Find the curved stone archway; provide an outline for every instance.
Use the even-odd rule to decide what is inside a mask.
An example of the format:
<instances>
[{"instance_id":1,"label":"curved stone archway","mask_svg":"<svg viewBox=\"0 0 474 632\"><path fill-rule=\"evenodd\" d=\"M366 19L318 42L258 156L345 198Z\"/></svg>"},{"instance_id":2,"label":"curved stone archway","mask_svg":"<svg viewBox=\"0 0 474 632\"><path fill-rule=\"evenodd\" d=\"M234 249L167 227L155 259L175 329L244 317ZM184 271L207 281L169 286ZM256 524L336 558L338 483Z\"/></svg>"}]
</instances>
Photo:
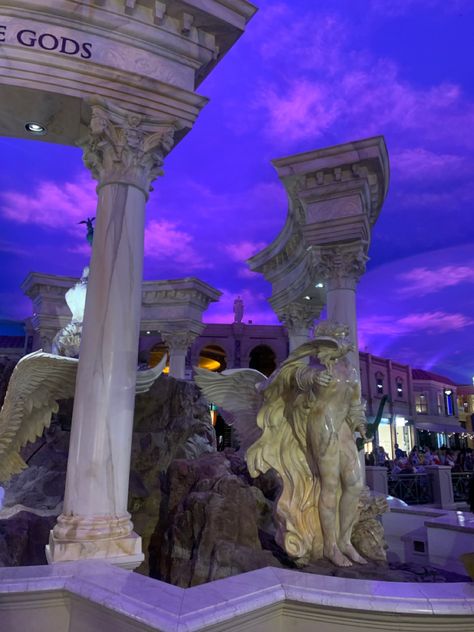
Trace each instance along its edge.
<instances>
[{"instance_id":1,"label":"curved stone archway","mask_svg":"<svg viewBox=\"0 0 474 632\"><path fill-rule=\"evenodd\" d=\"M268 377L277 368L277 359L275 351L269 346L261 343L252 349L249 355L249 360L248 364L249 368L256 369Z\"/></svg>"}]
</instances>

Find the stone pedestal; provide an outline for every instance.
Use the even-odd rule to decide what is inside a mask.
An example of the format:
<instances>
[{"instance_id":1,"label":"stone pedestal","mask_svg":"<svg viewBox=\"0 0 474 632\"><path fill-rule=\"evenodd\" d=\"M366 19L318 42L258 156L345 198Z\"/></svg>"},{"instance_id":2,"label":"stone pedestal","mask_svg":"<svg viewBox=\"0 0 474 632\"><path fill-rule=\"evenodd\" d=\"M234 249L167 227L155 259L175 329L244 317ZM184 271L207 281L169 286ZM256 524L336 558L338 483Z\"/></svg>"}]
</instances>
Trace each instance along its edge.
<instances>
[{"instance_id":1,"label":"stone pedestal","mask_svg":"<svg viewBox=\"0 0 474 632\"><path fill-rule=\"evenodd\" d=\"M456 507L452 485L451 470L450 466L426 466L425 469L429 476L432 487L434 503L436 506L445 509L452 509Z\"/></svg>"},{"instance_id":2,"label":"stone pedestal","mask_svg":"<svg viewBox=\"0 0 474 632\"><path fill-rule=\"evenodd\" d=\"M98 205L75 396L63 512L52 532L47 553L49 562L72 560L85 557L104 558L131 567L138 566L143 559L140 538L133 533L133 526L127 511L129 474L141 305L145 205L151 181L160 173L163 156L172 146L173 126L143 121L141 117L97 105L93 107L89 138L83 145L85 162L98 182Z\"/></svg>"},{"instance_id":3,"label":"stone pedestal","mask_svg":"<svg viewBox=\"0 0 474 632\"><path fill-rule=\"evenodd\" d=\"M379 466L365 466L364 470L365 472L365 481L370 490L374 492L380 493L386 496L388 495L388 485L387 468Z\"/></svg>"}]
</instances>

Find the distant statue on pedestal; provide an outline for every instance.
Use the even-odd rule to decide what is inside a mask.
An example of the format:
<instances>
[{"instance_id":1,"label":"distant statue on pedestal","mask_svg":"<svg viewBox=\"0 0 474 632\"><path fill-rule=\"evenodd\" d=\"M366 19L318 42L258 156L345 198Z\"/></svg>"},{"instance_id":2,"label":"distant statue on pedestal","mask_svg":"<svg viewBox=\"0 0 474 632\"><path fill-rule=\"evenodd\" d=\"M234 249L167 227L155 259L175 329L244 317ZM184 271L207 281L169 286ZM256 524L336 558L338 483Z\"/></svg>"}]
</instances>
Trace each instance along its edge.
<instances>
[{"instance_id":1,"label":"distant statue on pedestal","mask_svg":"<svg viewBox=\"0 0 474 632\"><path fill-rule=\"evenodd\" d=\"M234 315L234 322L237 323L241 323L243 318L244 312L244 305L243 301L239 295L234 301L233 307Z\"/></svg>"},{"instance_id":2,"label":"distant statue on pedestal","mask_svg":"<svg viewBox=\"0 0 474 632\"><path fill-rule=\"evenodd\" d=\"M87 232L86 237L87 241L92 248L94 232L94 230L93 222L95 221L95 217L91 218L88 218L85 220L80 221L79 224L86 224Z\"/></svg>"}]
</instances>

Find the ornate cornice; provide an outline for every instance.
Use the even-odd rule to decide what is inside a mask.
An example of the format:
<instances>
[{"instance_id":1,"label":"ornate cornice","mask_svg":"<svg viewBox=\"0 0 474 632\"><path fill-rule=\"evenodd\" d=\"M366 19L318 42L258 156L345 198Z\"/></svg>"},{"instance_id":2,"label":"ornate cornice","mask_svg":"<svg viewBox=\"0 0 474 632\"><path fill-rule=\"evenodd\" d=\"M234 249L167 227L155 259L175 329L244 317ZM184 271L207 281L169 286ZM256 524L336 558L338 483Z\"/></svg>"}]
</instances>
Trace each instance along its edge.
<instances>
[{"instance_id":1,"label":"ornate cornice","mask_svg":"<svg viewBox=\"0 0 474 632\"><path fill-rule=\"evenodd\" d=\"M152 180L163 173L162 168L164 158L174 145L174 135L176 131L176 124L172 122L147 121L140 115L102 104L91 105L92 113L87 137L79 143L83 150L83 161L101 187L107 184L120 183L132 185L140 189L148 197Z\"/></svg>"}]
</instances>

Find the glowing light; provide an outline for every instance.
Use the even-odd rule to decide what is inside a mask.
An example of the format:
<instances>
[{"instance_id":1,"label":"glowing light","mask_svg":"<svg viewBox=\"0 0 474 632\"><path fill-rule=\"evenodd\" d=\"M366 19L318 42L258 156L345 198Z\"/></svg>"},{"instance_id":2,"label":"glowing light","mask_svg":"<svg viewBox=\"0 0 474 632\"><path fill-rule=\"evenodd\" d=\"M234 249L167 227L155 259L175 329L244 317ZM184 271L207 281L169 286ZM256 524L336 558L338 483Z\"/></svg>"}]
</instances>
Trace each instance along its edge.
<instances>
[{"instance_id":1,"label":"glowing light","mask_svg":"<svg viewBox=\"0 0 474 632\"><path fill-rule=\"evenodd\" d=\"M316 284L315 287L316 288L323 288L324 286L324 284L320 282ZM473 379L474 381L474 378Z\"/></svg>"},{"instance_id":2,"label":"glowing light","mask_svg":"<svg viewBox=\"0 0 474 632\"><path fill-rule=\"evenodd\" d=\"M209 358L201 356L199 360L199 366L200 368L204 368L211 371L215 371L220 368L221 364L219 361Z\"/></svg>"},{"instance_id":3,"label":"glowing light","mask_svg":"<svg viewBox=\"0 0 474 632\"><path fill-rule=\"evenodd\" d=\"M34 135L44 135L48 132L47 131L46 127L41 124L40 123L31 121L32 122L27 122L25 125L25 129L30 133Z\"/></svg>"},{"instance_id":4,"label":"glowing light","mask_svg":"<svg viewBox=\"0 0 474 632\"><path fill-rule=\"evenodd\" d=\"M305 296L304 299L307 300L311 300L311 297L309 296Z\"/></svg>"}]
</instances>

